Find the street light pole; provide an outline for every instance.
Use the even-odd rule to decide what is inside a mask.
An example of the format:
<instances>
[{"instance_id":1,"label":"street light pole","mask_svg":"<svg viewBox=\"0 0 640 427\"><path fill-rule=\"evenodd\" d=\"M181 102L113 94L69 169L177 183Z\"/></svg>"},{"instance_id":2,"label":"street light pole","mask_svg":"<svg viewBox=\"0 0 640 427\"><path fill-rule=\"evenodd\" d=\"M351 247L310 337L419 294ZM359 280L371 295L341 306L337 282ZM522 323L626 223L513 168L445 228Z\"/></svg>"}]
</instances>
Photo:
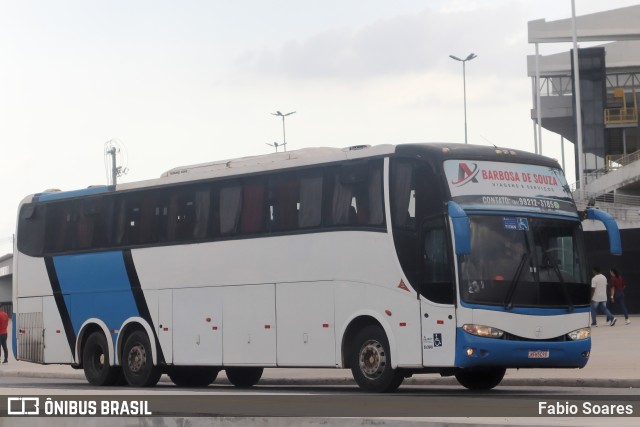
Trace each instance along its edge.
<instances>
[{"instance_id":1,"label":"street light pole","mask_svg":"<svg viewBox=\"0 0 640 427\"><path fill-rule=\"evenodd\" d=\"M464 118L465 140L465 144L469 143L467 142L467 123L466 100L466 62L471 60L477 57L474 53L470 53L465 59L461 59L453 55L449 55L449 57L457 61L462 62L463 70L463 88L464 110Z\"/></svg>"},{"instance_id":2,"label":"street light pole","mask_svg":"<svg viewBox=\"0 0 640 427\"><path fill-rule=\"evenodd\" d=\"M297 113L295 111L284 114L279 111L276 111L276 113L270 113L273 115L277 116L282 117L283 135L283 143L282 145L285 152L286 152L286 142L285 121L285 117L286 117L295 113Z\"/></svg>"}]
</instances>

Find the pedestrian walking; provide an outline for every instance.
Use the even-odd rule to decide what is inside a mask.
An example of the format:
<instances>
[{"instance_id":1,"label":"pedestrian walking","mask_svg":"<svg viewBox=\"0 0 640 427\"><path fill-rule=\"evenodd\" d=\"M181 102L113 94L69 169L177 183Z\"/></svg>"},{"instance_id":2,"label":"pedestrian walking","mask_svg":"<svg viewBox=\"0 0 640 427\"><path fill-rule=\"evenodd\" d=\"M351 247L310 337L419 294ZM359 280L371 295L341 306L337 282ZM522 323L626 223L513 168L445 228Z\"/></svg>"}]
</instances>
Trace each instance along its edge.
<instances>
[{"instance_id":1,"label":"pedestrian walking","mask_svg":"<svg viewBox=\"0 0 640 427\"><path fill-rule=\"evenodd\" d=\"M625 302L625 290L626 286L624 280L617 269L611 268L610 272L611 294L611 299L612 303L617 309L617 311L621 312L625 317L625 322L628 326L630 323L629 317Z\"/></svg>"},{"instance_id":2,"label":"pedestrian walking","mask_svg":"<svg viewBox=\"0 0 640 427\"><path fill-rule=\"evenodd\" d=\"M591 314L592 318L591 327L597 327L597 319L598 309L605 312L607 324L614 326L616 322L616 319L609 310L606 305L607 299L607 281L606 276L602 275L599 267L593 267L592 271L591 292L591 297L592 301L591 306Z\"/></svg>"},{"instance_id":3,"label":"pedestrian walking","mask_svg":"<svg viewBox=\"0 0 640 427\"><path fill-rule=\"evenodd\" d=\"M4 359L3 359L2 363L8 363L7 335L8 319L8 314L4 310L0 309L0 356L4 355Z\"/></svg>"}]
</instances>

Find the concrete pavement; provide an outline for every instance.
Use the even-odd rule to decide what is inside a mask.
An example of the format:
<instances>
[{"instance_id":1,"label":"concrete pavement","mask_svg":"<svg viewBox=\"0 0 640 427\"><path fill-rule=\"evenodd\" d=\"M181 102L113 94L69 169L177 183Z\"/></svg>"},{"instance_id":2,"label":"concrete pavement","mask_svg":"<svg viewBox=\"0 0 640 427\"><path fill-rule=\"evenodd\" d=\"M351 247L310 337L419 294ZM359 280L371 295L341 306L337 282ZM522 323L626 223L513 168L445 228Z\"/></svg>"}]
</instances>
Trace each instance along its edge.
<instances>
[{"instance_id":1,"label":"concrete pavement","mask_svg":"<svg viewBox=\"0 0 640 427\"><path fill-rule=\"evenodd\" d=\"M616 325L612 327L607 326L602 315L599 327L592 329L592 348L590 360L584 369L530 369L508 370L502 385L606 387L621 388L640 388L640 316L631 316L631 325L625 325L624 318L619 317ZM260 384L279 385L355 385L349 370L339 369L273 368L265 370ZM43 365L15 361L11 353L9 363L0 365L0 378L6 376L18 376L52 378L84 379L84 372L65 365ZM403 384L428 385L457 385L455 378L442 378L435 374L415 375ZM222 372L215 383L229 383ZM164 375L162 381L170 381Z\"/></svg>"}]
</instances>

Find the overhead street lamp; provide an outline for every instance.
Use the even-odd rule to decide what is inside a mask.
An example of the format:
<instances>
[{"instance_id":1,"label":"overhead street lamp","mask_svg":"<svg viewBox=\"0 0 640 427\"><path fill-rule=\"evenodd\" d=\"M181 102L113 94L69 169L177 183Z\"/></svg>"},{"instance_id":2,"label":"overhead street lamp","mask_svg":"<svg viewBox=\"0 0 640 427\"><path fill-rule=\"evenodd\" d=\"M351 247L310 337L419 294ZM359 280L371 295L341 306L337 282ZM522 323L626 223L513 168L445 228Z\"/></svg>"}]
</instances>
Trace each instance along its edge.
<instances>
[{"instance_id":1,"label":"overhead street lamp","mask_svg":"<svg viewBox=\"0 0 640 427\"><path fill-rule=\"evenodd\" d=\"M270 113L273 115L277 116L282 117L283 131L283 142L281 145L283 146L285 153L286 151L286 142L285 123L285 117L286 117L295 113L297 113L295 111L284 114L279 111L276 111L276 113Z\"/></svg>"},{"instance_id":2,"label":"overhead street lamp","mask_svg":"<svg viewBox=\"0 0 640 427\"><path fill-rule=\"evenodd\" d=\"M477 57L477 55L471 52L465 59L461 59L453 55L449 55L449 57L457 61L462 62L463 68L463 86L464 108L464 116L465 138L465 144L467 144L467 125L466 102L466 71L465 66L466 62L471 60Z\"/></svg>"}]
</instances>

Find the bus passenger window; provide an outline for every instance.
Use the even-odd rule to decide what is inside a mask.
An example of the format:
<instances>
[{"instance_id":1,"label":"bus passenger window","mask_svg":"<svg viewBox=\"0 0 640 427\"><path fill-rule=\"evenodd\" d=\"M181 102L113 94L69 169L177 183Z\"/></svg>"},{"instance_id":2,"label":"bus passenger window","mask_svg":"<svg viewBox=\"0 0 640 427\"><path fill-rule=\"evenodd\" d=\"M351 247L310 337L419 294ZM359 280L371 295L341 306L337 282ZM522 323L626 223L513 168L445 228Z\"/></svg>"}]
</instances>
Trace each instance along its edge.
<instances>
[{"instance_id":1,"label":"bus passenger window","mask_svg":"<svg viewBox=\"0 0 640 427\"><path fill-rule=\"evenodd\" d=\"M384 225L384 210L382 174L382 161L377 160L364 163L346 164L332 170L334 175L333 190L331 201L330 225L375 226Z\"/></svg>"},{"instance_id":2,"label":"bus passenger window","mask_svg":"<svg viewBox=\"0 0 640 427\"><path fill-rule=\"evenodd\" d=\"M284 231L296 229L298 226L298 217L299 215L298 208L300 204L299 198L300 188L300 181L299 176L289 174L272 177L269 183L269 202L271 227L271 231Z\"/></svg>"},{"instance_id":3,"label":"bus passenger window","mask_svg":"<svg viewBox=\"0 0 640 427\"><path fill-rule=\"evenodd\" d=\"M339 179L335 179L333 188L331 216L331 221L332 225L345 225L349 224L352 204L352 190L351 186L345 185L342 184Z\"/></svg>"},{"instance_id":4,"label":"bus passenger window","mask_svg":"<svg viewBox=\"0 0 640 427\"><path fill-rule=\"evenodd\" d=\"M202 189L195 192L195 223L193 231L193 237L197 239L204 239L208 234L210 212L211 208L211 191L208 189Z\"/></svg>"},{"instance_id":5,"label":"bus passenger window","mask_svg":"<svg viewBox=\"0 0 640 427\"><path fill-rule=\"evenodd\" d=\"M45 219L46 205L25 204L21 209L19 216L17 239L17 245L19 251L31 256L41 256L45 250L44 242L45 236Z\"/></svg>"},{"instance_id":6,"label":"bus passenger window","mask_svg":"<svg viewBox=\"0 0 640 427\"><path fill-rule=\"evenodd\" d=\"M220 216L220 234L224 236L235 234L237 231L239 221L242 202L242 187L238 183L226 185L220 189L219 218Z\"/></svg>"},{"instance_id":7,"label":"bus passenger window","mask_svg":"<svg viewBox=\"0 0 640 427\"><path fill-rule=\"evenodd\" d=\"M372 164L367 191L369 212L368 225L382 225L384 221L384 208L383 183L382 162L372 162Z\"/></svg>"},{"instance_id":8,"label":"bus passenger window","mask_svg":"<svg viewBox=\"0 0 640 427\"><path fill-rule=\"evenodd\" d=\"M300 197L298 217L298 227L303 228L321 226L323 179L321 172L316 172L302 177L300 181Z\"/></svg>"},{"instance_id":9,"label":"bus passenger window","mask_svg":"<svg viewBox=\"0 0 640 427\"><path fill-rule=\"evenodd\" d=\"M264 213L265 187L264 181L261 177L257 179L251 179L244 182L243 186L242 209L240 221L240 232L244 234L254 234L264 232L264 225L265 217Z\"/></svg>"}]
</instances>

